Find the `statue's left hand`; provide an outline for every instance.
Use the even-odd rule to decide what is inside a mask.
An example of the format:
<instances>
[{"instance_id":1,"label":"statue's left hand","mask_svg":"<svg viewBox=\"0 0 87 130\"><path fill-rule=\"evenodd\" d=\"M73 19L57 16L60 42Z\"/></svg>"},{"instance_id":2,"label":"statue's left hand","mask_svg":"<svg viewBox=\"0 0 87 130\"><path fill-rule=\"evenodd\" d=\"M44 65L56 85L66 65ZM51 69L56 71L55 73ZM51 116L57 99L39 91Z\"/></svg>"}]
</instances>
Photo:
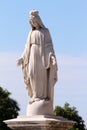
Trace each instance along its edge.
<instances>
[{"instance_id":1,"label":"statue's left hand","mask_svg":"<svg viewBox=\"0 0 87 130\"><path fill-rule=\"evenodd\" d=\"M55 55L54 57L52 54L51 59L52 65L55 65L56 63Z\"/></svg>"}]
</instances>

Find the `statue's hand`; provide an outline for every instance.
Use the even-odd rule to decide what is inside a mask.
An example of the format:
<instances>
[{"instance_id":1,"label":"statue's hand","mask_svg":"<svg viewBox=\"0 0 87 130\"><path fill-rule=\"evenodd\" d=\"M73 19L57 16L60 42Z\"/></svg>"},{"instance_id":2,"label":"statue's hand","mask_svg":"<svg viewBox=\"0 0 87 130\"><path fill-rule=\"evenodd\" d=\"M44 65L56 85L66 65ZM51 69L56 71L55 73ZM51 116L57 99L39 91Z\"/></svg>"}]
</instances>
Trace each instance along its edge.
<instances>
[{"instance_id":1,"label":"statue's hand","mask_svg":"<svg viewBox=\"0 0 87 130\"><path fill-rule=\"evenodd\" d=\"M56 63L55 55L54 57L52 54L51 59L52 65L55 65Z\"/></svg>"},{"instance_id":2,"label":"statue's hand","mask_svg":"<svg viewBox=\"0 0 87 130\"><path fill-rule=\"evenodd\" d=\"M19 66L23 64L23 58L19 58L21 59L18 59L17 64Z\"/></svg>"}]
</instances>

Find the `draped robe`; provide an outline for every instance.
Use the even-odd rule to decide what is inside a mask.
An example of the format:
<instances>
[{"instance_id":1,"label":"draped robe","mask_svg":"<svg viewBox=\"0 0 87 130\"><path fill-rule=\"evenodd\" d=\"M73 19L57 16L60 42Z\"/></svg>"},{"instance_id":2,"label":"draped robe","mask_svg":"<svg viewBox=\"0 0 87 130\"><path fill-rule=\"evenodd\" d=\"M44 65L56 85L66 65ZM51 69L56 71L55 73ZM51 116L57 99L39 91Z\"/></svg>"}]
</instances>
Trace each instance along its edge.
<instances>
[{"instance_id":1,"label":"draped robe","mask_svg":"<svg viewBox=\"0 0 87 130\"><path fill-rule=\"evenodd\" d=\"M28 91L29 96L35 100L37 98L42 99L46 99L53 100L53 95L51 89L52 91L55 83L56 83L57 79L57 63L53 64L51 60L51 56L54 56L56 60L56 58L54 52L52 41L49 31L47 28L43 28L45 29L36 30L32 30L29 34L27 39L27 43L26 44L25 49L22 55L23 61L22 65L22 69L24 77L24 81L26 85L26 87Z\"/></svg>"}]
</instances>

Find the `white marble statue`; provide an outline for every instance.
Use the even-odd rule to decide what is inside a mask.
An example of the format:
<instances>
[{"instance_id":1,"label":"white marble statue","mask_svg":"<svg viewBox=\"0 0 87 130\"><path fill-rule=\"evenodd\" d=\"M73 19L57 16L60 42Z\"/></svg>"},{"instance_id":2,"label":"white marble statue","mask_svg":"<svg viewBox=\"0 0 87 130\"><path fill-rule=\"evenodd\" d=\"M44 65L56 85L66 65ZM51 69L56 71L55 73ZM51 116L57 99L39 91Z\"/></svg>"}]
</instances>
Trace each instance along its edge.
<instances>
[{"instance_id":1,"label":"white marble statue","mask_svg":"<svg viewBox=\"0 0 87 130\"><path fill-rule=\"evenodd\" d=\"M29 33L28 36L24 51L21 57L18 61L18 65L21 65L22 67L23 74L24 78L24 82L25 82L28 93L30 97L30 104L29 106L37 102L43 101L44 103L49 102L50 104L50 101L52 106L53 102L53 89L55 84L57 80L57 64L52 41L49 30L45 27L39 15L39 13L38 11L33 9L30 13L29 21L31 25L32 29ZM40 113L43 114L45 113Z\"/></svg>"}]
</instances>

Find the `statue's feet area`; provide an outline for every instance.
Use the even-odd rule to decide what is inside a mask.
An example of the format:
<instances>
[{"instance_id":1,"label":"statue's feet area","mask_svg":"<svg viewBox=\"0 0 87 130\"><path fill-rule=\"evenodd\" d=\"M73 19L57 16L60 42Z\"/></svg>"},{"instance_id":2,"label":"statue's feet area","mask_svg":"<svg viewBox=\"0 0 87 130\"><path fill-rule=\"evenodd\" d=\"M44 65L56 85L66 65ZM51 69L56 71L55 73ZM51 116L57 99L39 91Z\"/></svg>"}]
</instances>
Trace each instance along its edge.
<instances>
[{"instance_id":1,"label":"statue's feet area","mask_svg":"<svg viewBox=\"0 0 87 130\"><path fill-rule=\"evenodd\" d=\"M53 106L51 101L50 100L46 100L42 99L43 100L36 99L35 101L29 104L28 103L27 110L27 116L40 115L53 115Z\"/></svg>"},{"instance_id":2,"label":"statue's feet area","mask_svg":"<svg viewBox=\"0 0 87 130\"><path fill-rule=\"evenodd\" d=\"M49 98L44 98L46 99L42 98L37 98L33 97L31 98L30 99L29 104L31 104L37 101L40 101L41 100L45 102L45 100L47 104L47 100L49 103Z\"/></svg>"}]
</instances>

